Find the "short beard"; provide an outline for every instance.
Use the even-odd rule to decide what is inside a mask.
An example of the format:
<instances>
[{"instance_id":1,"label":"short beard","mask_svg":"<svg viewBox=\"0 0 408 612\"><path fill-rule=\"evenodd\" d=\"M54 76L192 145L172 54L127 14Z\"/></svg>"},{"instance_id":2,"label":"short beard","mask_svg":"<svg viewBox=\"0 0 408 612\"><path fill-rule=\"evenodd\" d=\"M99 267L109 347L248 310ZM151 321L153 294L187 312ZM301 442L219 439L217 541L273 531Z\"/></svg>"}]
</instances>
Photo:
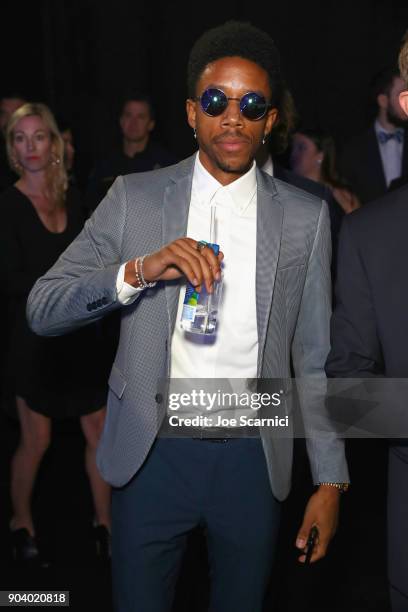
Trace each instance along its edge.
<instances>
[{"instance_id":1,"label":"short beard","mask_svg":"<svg viewBox=\"0 0 408 612\"><path fill-rule=\"evenodd\" d=\"M243 163L242 165L237 167L233 167L225 163L221 160L217 160L218 165L220 169L221 170L226 173L236 174L241 175L245 174L251 168L253 161L254 160L250 160L244 165Z\"/></svg>"},{"instance_id":2,"label":"short beard","mask_svg":"<svg viewBox=\"0 0 408 612\"><path fill-rule=\"evenodd\" d=\"M400 117L396 114L392 108L387 108L387 120L396 127L399 128L407 128L408 126L408 117L404 119Z\"/></svg>"}]
</instances>

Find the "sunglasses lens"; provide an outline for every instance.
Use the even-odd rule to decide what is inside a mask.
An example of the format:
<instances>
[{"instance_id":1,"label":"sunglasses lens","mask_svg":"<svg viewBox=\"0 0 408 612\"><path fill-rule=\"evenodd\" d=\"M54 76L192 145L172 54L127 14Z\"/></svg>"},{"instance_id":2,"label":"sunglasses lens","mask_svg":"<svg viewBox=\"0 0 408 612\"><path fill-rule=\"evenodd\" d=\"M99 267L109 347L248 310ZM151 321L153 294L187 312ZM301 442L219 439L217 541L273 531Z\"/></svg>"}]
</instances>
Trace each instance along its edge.
<instances>
[{"instance_id":1,"label":"sunglasses lens","mask_svg":"<svg viewBox=\"0 0 408 612\"><path fill-rule=\"evenodd\" d=\"M200 100L202 109L205 114L212 116L217 116L224 112L228 104L228 100L225 94L221 90L212 88L205 90L201 96Z\"/></svg>"},{"instance_id":2,"label":"sunglasses lens","mask_svg":"<svg viewBox=\"0 0 408 612\"><path fill-rule=\"evenodd\" d=\"M265 114L268 106L264 97L254 92L250 92L243 96L240 102L240 109L242 114L247 118L251 120L257 120L263 117Z\"/></svg>"}]
</instances>

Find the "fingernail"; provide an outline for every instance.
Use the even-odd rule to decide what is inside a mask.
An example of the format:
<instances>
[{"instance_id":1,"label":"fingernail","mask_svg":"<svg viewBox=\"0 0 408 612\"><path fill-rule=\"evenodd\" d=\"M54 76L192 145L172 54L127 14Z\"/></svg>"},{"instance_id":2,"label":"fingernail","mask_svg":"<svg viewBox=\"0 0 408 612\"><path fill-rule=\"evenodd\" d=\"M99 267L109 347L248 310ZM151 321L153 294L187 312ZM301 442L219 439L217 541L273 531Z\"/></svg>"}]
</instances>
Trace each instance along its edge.
<instances>
[{"instance_id":1,"label":"fingernail","mask_svg":"<svg viewBox=\"0 0 408 612\"><path fill-rule=\"evenodd\" d=\"M195 286L199 284L199 282L197 278L193 278L192 284Z\"/></svg>"},{"instance_id":2,"label":"fingernail","mask_svg":"<svg viewBox=\"0 0 408 612\"><path fill-rule=\"evenodd\" d=\"M296 541L296 546L299 548L304 548L306 544L306 540L301 538L298 538Z\"/></svg>"},{"instance_id":3,"label":"fingernail","mask_svg":"<svg viewBox=\"0 0 408 612\"><path fill-rule=\"evenodd\" d=\"M221 273L218 271L215 276L218 281L221 279Z\"/></svg>"}]
</instances>

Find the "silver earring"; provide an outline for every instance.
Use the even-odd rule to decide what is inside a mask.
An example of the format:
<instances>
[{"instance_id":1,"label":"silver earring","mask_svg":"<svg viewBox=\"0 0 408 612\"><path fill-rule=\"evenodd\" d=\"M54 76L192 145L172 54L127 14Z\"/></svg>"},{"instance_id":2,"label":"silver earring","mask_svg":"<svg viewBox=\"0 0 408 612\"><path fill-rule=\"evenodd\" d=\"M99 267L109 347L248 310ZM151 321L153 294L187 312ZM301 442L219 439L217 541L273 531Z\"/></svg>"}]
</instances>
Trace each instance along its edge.
<instances>
[{"instance_id":1,"label":"silver earring","mask_svg":"<svg viewBox=\"0 0 408 612\"><path fill-rule=\"evenodd\" d=\"M52 156L51 163L53 165L59 165L60 163L60 158L58 156L54 156L53 158Z\"/></svg>"},{"instance_id":2,"label":"silver earring","mask_svg":"<svg viewBox=\"0 0 408 612\"><path fill-rule=\"evenodd\" d=\"M266 142L269 135L270 134L264 134L262 141L263 146Z\"/></svg>"},{"instance_id":3,"label":"silver earring","mask_svg":"<svg viewBox=\"0 0 408 612\"><path fill-rule=\"evenodd\" d=\"M195 140L197 138L196 129L197 128L193 128L193 133Z\"/></svg>"}]
</instances>

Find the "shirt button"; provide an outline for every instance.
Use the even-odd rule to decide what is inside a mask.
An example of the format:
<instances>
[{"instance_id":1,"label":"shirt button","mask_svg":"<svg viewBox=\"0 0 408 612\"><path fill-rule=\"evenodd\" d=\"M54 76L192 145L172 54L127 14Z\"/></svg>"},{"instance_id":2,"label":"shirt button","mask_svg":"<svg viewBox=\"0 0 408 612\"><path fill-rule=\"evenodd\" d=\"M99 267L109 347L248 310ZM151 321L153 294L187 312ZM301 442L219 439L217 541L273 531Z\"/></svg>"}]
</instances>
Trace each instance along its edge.
<instances>
[{"instance_id":1,"label":"shirt button","mask_svg":"<svg viewBox=\"0 0 408 612\"><path fill-rule=\"evenodd\" d=\"M163 399L163 397L161 393L157 393L155 396L155 400L158 404L162 403Z\"/></svg>"}]
</instances>

